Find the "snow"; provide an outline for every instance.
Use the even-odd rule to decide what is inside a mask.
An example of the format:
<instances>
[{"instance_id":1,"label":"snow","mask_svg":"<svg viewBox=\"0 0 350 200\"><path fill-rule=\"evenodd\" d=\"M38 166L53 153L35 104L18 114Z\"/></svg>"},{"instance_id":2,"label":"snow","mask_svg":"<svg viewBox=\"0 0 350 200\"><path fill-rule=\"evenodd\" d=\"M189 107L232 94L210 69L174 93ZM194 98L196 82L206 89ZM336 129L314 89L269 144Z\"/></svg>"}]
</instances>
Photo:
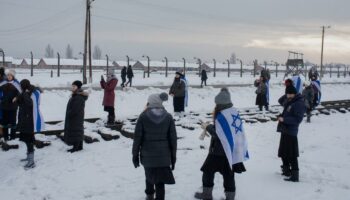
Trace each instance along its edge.
<instances>
[{"instance_id":1,"label":"snow","mask_svg":"<svg viewBox=\"0 0 350 200\"><path fill-rule=\"evenodd\" d=\"M98 200L121 199L144 200L144 173L143 168L134 169L131 159L131 152L132 140L122 137L118 140L106 142L96 132L97 126L103 122L99 120L96 124L85 123L86 135L99 139L99 143L84 144L84 150L74 154L70 154L65 151L69 148L62 141L54 136L49 136L36 135L39 140L51 141L51 146L35 150L37 167L26 172L19 160L25 156L25 145L18 141L11 141L12 144L19 144L19 150L11 150L7 152L0 151L0 195L6 199L26 200L31 199L51 200L74 199L89 199ZM336 113L329 116L321 115L312 118L312 124L303 123L300 128L299 138L300 156L300 183L285 182L279 172L281 163L277 155L280 134L276 132L276 122L245 124L246 131L251 159L245 163L248 172L236 176L237 199L242 200L262 199L275 200L308 200L313 199L326 200L330 199L347 200L350 195L350 148L349 144L350 136L347 130L350 119L350 113L342 114ZM175 123L187 127L194 127L194 132L177 125L178 139L178 161L174 173L176 180L176 185L166 186L166 200L191 200L195 191L201 187L201 174L200 168L208 153L209 137L202 142L198 138L202 131L196 123L200 119L206 121L210 119L204 117L206 113L211 112L214 107L214 96L219 92L219 88L207 87L203 89L190 87L190 99L188 112L192 111L201 114L199 118L189 115ZM116 91L116 114L118 121L136 117L144 109L148 95L168 90L150 87L142 90L129 88L124 91ZM43 92L41 108L46 121L64 119L65 111L70 94L69 90L60 90L50 89ZM62 78L50 78L48 70L35 70L35 77L30 77L31 81L41 86L51 88L62 86L69 86L71 81L81 77L81 73L62 70ZM255 103L255 87L251 86L244 87L229 87L234 105L239 108L252 107ZM324 101L331 100L350 99L350 84L324 84L322 88ZM90 96L86 103L86 117L97 117L106 118L106 114L103 110L101 103L103 95L102 90L90 90ZM219 73L216 79L210 78L209 83L213 85L228 84L252 84L254 77L246 74L242 79L236 74L230 78L226 78L224 73ZM143 79L141 73L136 73L135 85L157 86L161 85L168 86L172 83L173 77L166 78L159 74L152 74L150 79ZM284 92L284 87L277 84L271 84L271 104L277 104L277 100ZM222 177L216 174L214 195L216 200L223 196ZM348 82L350 78L329 78L325 77L324 82ZM198 76L189 73L188 78L192 86L199 83ZM17 70L18 79L28 78L28 70ZM94 76L94 85L98 85L99 77L104 71L95 71ZM172 103L171 99L164 104L167 110L172 113ZM272 78L271 83L279 83L283 80L281 76L277 79ZM51 129L62 128L64 124L60 124L47 127ZM127 123L126 128L132 130L134 125ZM117 135L121 133L115 131L110 134Z\"/></svg>"},{"instance_id":2,"label":"snow","mask_svg":"<svg viewBox=\"0 0 350 200\"><path fill-rule=\"evenodd\" d=\"M277 156L277 151L279 140L279 135L276 131L276 122L271 122L260 124L246 124L245 127L248 139L251 158L245 165L248 171L240 175L236 175L237 199L244 200L259 199L284 200L306 200L313 199L326 200L330 199L347 200L350 194L350 175L348 171L350 164L350 147L348 143L350 136L344 129L350 122L350 113L314 117L311 124L302 123L300 130L299 138L300 152L300 183L285 182L279 172L281 163ZM109 199L144 199L144 172L142 168L134 169L131 160L131 150L132 140L122 137L118 140L110 142L103 141L85 146L82 152L71 154L64 152L68 147L55 137L46 137L53 145L36 151L37 168L25 172L19 161L25 154L25 147L21 142L19 151L0 152L2 160L0 178L0 193L7 199L96 199L100 200ZM183 138L178 141L178 161L174 173L176 180L176 185L166 186L166 199L173 200L183 199L187 200L193 199L193 193L201 187L201 175L200 168L208 153L209 139L202 141L198 139L201 129L191 131L177 127L178 135ZM215 180L214 196L216 200L223 196L222 179L218 173ZM200 149L200 145L204 145L206 149Z\"/></svg>"}]
</instances>

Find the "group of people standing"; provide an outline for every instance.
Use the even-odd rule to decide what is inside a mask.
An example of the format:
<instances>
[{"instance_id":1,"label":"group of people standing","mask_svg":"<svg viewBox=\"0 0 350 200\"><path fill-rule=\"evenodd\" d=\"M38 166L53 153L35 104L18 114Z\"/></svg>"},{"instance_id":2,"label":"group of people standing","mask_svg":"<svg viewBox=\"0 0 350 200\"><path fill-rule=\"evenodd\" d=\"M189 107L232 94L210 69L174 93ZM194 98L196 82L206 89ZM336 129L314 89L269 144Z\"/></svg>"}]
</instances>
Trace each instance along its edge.
<instances>
[{"instance_id":1,"label":"group of people standing","mask_svg":"<svg viewBox=\"0 0 350 200\"><path fill-rule=\"evenodd\" d=\"M34 148L35 138L34 133L39 132L44 129L44 120L39 108L40 104L40 96L42 92L41 89L31 85L30 81L26 79L21 80L20 82L15 78L16 74L14 70L9 70L5 73L4 68L0 68L0 118L2 134L5 141L12 140L17 138L16 131L20 132L19 138L26 144L27 149L26 158L20 161L25 162L24 169L29 169L35 167L34 156Z\"/></svg>"}]
</instances>

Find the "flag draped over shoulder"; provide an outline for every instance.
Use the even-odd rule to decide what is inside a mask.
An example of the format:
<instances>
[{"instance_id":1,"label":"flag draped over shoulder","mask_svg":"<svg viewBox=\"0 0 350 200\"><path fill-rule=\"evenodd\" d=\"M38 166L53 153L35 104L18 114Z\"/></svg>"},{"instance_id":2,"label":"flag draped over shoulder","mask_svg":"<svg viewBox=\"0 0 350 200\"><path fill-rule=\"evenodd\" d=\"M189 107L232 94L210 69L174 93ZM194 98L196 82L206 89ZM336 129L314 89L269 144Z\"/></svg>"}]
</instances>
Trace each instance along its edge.
<instances>
[{"instance_id":1,"label":"flag draped over shoulder","mask_svg":"<svg viewBox=\"0 0 350 200\"><path fill-rule=\"evenodd\" d=\"M321 92L321 82L318 80L314 81L312 81L312 86L313 84L315 88L316 86L318 95L317 97L318 97L317 101L317 105L316 106L320 104L321 100L322 93Z\"/></svg>"},{"instance_id":2,"label":"flag draped over shoulder","mask_svg":"<svg viewBox=\"0 0 350 200\"><path fill-rule=\"evenodd\" d=\"M35 133L43 131L45 128L45 124L42 113L41 114L40 108L41 94L39 90L37 89L35 89L32 94L31 97L31 98L33 102L33 115L34 131Z\"/></svg>"},{"instance_id":3,"label":"flag draped over shoulder","mask_svg":"<svg viewBox=\"0 0 350 200\"><path fill-rule=\"evenodd\" d=\"M188 82L185 76L183 76L185 75L181 76L181 82L182 80L185 84L185 106L188 107L188 94L189 96L188 91Z\"/></svg>"},{"instance_id":4,"label":"flag draped over shoulder","mask_svg":"<svg viewBox=\"0 0 350 200\"><path fill-rule=\"evenodd\" d=\"M217 116L215 123L216 132L219 138L224 149L225 153L230 165L231 169L233 165L238 163L243 162L249 159L248 146L245 134L243 127L243 123L238 112L235 108L231 107L220 112Z\"/></svg>"},{"instance_id":5,"label":"flag draped over shoulder","mask_svg":"<svg viewBox=\"0 0 350 200\"><path fill-rule=\"evenodd\" d=\"M303 80L299 77L301 76L293 76L292 78L293 84L297 91L297 92L301 94L303 90Z\"/></svg>"}]
</instances>

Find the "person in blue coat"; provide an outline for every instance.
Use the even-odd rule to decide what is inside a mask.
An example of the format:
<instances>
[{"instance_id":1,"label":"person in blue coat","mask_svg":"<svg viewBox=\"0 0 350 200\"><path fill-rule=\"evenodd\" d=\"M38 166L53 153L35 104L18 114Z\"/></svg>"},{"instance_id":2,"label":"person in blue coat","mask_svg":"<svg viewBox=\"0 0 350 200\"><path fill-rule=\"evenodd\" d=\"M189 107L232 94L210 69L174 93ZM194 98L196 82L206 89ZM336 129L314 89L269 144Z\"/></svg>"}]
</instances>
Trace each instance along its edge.
<instances>
[{"instance_id":1,"label":"person in blue coat","mask_svg":"<svg viewBox=\"0 0 350 200\"><path fill-rule=\"evenodd\" d=\"M278 119L278 126L277 131L281 133L280 145L279 146L278 155L282 160L283 165L281 166L282 170L282 175L287 176L286 181L299 182L299 174L298 159L299 155L298 140L297 136L299 130L299 126L303 119L306 109L303 96L299 94L294 86L291 85L286 88L286 94L279 99L279 103L285 108L281 114Z\"/></svg>"}]
</instances>

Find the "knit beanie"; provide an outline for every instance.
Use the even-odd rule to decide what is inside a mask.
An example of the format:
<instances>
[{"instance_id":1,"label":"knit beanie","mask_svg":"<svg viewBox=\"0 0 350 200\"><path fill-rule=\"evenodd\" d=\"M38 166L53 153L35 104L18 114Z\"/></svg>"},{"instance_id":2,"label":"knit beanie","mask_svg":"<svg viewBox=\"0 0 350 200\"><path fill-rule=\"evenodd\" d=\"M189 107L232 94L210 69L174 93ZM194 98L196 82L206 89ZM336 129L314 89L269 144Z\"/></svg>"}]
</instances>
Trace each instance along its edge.
<instances>
[{"instance_id":1,"label":"knit beanie","mask_svg":"<svg viewBox=\"0 0 350 200\"><path fill-rule=\"evenodd\" d=\"M285 94L297 94L298 93L296 89L292 84L291 86L289 86L287 87L285 92L287 93Z\"/></svg>"},{"instance_id":2,"label":"knit beanie","mask_svg":"<svg viewBox=\"0 0 350 200\"><path fill-rule=\"evenodd\" d=\"M7 71L7 75L12 75L14 78L16 75L16 74L15 70L12 69Z\"/></svg>"},{"instance_id":3,"label":"knit beanie","mask_svg":"<svg viewBox=\"0 0 350 200\"><path fill-rule=\"evenodd\" d=\"M224 87L226 88L222 88L218 95L215 98L215 102L217 105L221 105L232 104L230 92L229 92L228 88Z\"/></svg>"},{"instance_id":4,"label":"knit beanie","mask_svg":"<svg viewBox=\"0 0 350 200\"><path fill-rule=\"evenodd\" d=\"M153 94L149 96L148 101L148 107L153 108L159 108L163 107L163 102L168 100L168 94L163 92L164 93L158 94Z\"/></svg>"},{"instance_id":5,"label":"knit beanie","mask_svg":"<svg viewBox=\"0 0 350 200\"><path fill-rule=\"evenodd\" d=\"M81 89L82 85L83 85L81 81L77 80L73 82L72 85L74 85L78 87L78 89Z\"/></svg>"}]
</instances>

